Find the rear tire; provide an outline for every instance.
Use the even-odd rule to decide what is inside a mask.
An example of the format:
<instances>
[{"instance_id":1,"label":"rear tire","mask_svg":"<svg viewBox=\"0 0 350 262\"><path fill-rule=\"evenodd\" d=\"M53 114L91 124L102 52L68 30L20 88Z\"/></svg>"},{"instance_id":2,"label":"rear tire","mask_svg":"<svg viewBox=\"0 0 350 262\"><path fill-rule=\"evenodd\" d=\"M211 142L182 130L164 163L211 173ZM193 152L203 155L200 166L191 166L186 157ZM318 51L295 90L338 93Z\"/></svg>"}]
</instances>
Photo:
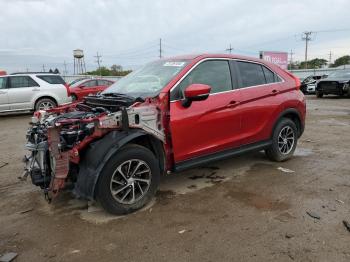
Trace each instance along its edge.
<instances>
[{"instance_id":1,"label":"rear tire","mask_svg":"<svg viewBox=\"0 0 350 262\"><path fill-rule=\"evenodd\" d=\"M282 118L275 127L272 138L272 145L264 151L268 158L273 161L280 162L285 161L289 159L293 156L297 143L298 133L296 125L291 119L286 118Z\"/></svg>"},{"instance_id":2,"label":"rear tire","mask_svg":"<svg viewBox=\"0 0 350 262\"><path fill-rule=\"evenodd\" d=\"M322 93L318 91L316 91L316 97L318 98L322 98L323 97L323 93Z\"/></svg>"},{"instance_id":3,"label":"rear tire","mask_svg":"<svg viewBox=\"0 0 350 262\"><path fill-rule=\"evenodd\" d=\"M160 174L160 170L158 162L153 153L148 149L138 145L131 144L126 146L116 153L105 165L100 175L97 186L96 198L107 212L117 215L127 214L140 209L152 200L159 186Z\"/></svg>"},{"instance_id":4,"label":"rear tire","mask_svg":"<svg viewBox=\"0 0 350 262\"><path fill-rule=\"evenodd\" d=\"M37 101L35 105L35 109L36 111L41 110L47 110L53 108L57 106L57 104L53 99L47 98L42 98Z\"/></svg>"}]
</instances>

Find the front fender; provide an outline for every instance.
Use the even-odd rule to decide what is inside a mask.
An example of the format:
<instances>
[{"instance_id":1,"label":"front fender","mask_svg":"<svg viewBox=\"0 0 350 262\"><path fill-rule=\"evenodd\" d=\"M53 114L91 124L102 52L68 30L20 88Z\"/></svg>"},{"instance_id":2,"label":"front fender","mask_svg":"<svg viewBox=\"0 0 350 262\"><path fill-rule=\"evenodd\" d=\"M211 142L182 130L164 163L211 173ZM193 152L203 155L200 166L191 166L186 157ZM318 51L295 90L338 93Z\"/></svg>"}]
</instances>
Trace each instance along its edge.
<instances>
[{"instance_id":1,"label":"front fender","mask_svg":"<svg viewBox=\"0 0 350 262\"><path fill-rule=\"evenodd\" d=\"M95 187L98 180L100 174L103 168L107 162L121 147L137 137L143 136L147 134L146 132L140 129L132 129L128 131L113 131L109 133L101 139L95 142L91 143L85 151L81 156L81 161L79 165L79 172L77 180L73 192L76 196L90 200L93 200L94 198Z\"/></svg>"}]
</instances>

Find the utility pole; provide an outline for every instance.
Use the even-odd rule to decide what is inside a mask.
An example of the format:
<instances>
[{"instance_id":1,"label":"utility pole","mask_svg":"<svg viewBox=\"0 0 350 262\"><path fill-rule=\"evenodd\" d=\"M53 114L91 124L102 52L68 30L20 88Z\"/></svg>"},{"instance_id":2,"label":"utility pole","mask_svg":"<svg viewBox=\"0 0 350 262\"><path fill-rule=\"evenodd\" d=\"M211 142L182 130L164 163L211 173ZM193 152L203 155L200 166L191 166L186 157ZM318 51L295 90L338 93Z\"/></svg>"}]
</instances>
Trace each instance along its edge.
<instances>
[{"instance_id":1,"label":"utility pole","mask_svg":"<svg viewBox=\"0 0 350 262\"><path fill-rule=\"evenodd\" d=\"M63 72L64 76L66 76L68 72L67 71L67 65L65 60L63 64L64 66L64 71Z\"/></svg>"},{"instance_id":2,"label":"utility pole","mask_svg":"<svg viewBox=\"0 0 350 262\"><path fill-rule=\"evenodd\" d=\"M159 57L161 60L162 56L162 40L160 37L159 42Z\"/></svg>"},{"instance_id":3,"label":"utility pole","mask_svg":"<svg viewBox=\"0 0 350 262\"><path fill-rule=\"evenodd\" d=\"M329 64L330 65L331 65L332 57L332 53L330 50L329 55L329 62L328 60Z\"/></svg>"},{"instance_id":4,"label":"utility pole","mask_svg":"<svg viewBox=\"0 0 350 262\"><path fill-rule=\"evenodd\" d=\"M102 55L99 55L97 51L96 57L95 55L94 57L96 58L96 61L98 65L98 69L100 73L100 77L101 75L101 68L100 63L103 61L101 59Z\"/></svg>"},{"instance_id":5,"label":"utility pole","mask_svg":"<svg viewBox=\"0 0 350 262\"><path fill-rule=\"evenodd\" d=\"M228 51L231 55L232 51L233 50L234 50L231 45L230 43L229 48L226 49L226 51Z\"/></svg>"},{"instance_id":6,"label":"utility pole","mask_svg":"<svg viewBox=\"0 0 350 262\"><path fill-rule=\"evenodd\" d=\"M303 33L302 40L305 41L305 69L307 69L307 63L308 47L308 42L311 41L311 35L314 33L311 31L306 31L304 32Z\"/></svg>"},{"instance_id":7,"label":"utility pole","mask_svg":"<svg viewBox=\"0 0 350 262\"><path fill-rule=\"evenodd\" d=\"M291 48L289 55L290 53L290 70L292 70L293 60L293 55L295 54Z\"/></svg>"},{"instance_id":8,"label":"utility pole","mask_svg":"<svg viewBox=\"0 0 350 262\"><path fill-rule=\"evenodd\" d=\"M46 72L44 63L42 66L43 72Z\"/></svg>"}]
</instances>

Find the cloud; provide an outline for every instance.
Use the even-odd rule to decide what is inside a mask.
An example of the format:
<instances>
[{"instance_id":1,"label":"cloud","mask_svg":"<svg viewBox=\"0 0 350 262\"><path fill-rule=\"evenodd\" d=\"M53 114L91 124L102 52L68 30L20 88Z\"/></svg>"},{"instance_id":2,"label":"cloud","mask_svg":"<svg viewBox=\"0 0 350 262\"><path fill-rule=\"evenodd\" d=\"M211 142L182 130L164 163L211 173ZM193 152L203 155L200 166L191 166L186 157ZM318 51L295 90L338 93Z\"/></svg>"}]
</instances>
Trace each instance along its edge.
<instances>
[{"instance_id":1,"label":"cloud","mask_svg":"<svg viewBox=\"0 0 350 262\"><path fill-rule=\"evenodd\" d=\"M344 17L348 17L350 2L346 0L321 0L316 3L312 0L285 1L273 0L260 1L228 0L206 1L196 0L147 0L139 1L117 0L59 0L0 0L1 9L0 24L1 41L0 46L0 68L5 68L10 71L30 69L39 70L44 63L63 68L63 60L72 64L72 50L78 48L84 49L88 69L96 67L93 56L98 52L102 54L102 64L109 66L113 64L121 64L127 67L133 67L158 57L158 43L160 36L163 41L163 53L167 56L186 53L213 52L223 52L231 43L236 52L248 55L257 56L259 50L270 50L289 51L293 49L297 59L303 59L304 42L300 41L301 33L306 30L319 31L346 27ZM349 31L318 33L310 45L310 56L325 56L331 49L336 57L350 52L347 47L349 40Z\"/></svg>"}]
</instances>

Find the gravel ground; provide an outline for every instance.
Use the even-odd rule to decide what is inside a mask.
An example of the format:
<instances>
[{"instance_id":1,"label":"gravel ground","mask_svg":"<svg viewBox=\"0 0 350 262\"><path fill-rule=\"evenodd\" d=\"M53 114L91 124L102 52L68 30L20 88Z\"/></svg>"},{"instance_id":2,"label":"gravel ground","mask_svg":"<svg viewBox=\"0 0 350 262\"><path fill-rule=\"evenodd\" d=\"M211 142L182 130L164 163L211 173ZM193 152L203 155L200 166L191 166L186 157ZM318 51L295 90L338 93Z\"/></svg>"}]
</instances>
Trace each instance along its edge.
<instances>
[{"instance_id":1,"label":"gravel ground","mask_svg":"<svg viewBox=\"0 0 350 262\"><path fill-rule=\"evenodd\" d=\"M24 154L25 133L30 115L0 117L0 253L18 252L17 261L296 261L350 261L350 234L342 224L342 220L350 221L350 99L327 98L319 99L309 96L308 101L307 123L305 132L299 141L295 157L284 163L269 162L262 152L245 155L162 178L160 190L154 202L142 210L128 216L116 217L107 214L95 203L73 199L69 192L64 193L50 205L46 203L41 192L28 181L23 183L16 178L24 171L21 161ZM316 219L309 216L306 212L321 217Z\"/></svg>"}]
</instances>

